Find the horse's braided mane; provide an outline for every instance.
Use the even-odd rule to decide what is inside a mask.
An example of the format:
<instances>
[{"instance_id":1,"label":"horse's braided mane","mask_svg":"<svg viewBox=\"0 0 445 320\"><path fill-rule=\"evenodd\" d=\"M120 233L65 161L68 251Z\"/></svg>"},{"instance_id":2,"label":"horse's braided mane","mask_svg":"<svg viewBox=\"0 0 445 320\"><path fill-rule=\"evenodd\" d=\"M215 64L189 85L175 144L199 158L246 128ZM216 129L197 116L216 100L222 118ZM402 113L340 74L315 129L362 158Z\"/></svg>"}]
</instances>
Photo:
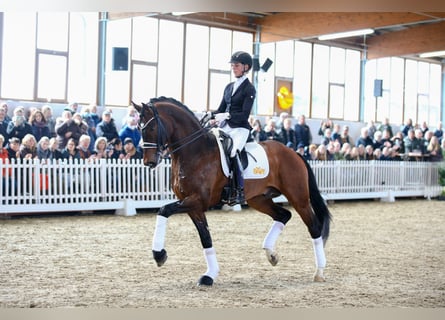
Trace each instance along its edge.
<instances>
[{"instance_id":1,"label":"horse's braided mane","mask_svg":"<svg viewBox=\"0 0 445 320\"><path fill-rule=\"evenodd\" d=\"M169 97L161 96L159 97L150 99L150 103L153 104L160 102L165 102L173 104L188 112L196 119L196 117L195 115L189 108L179 101L176 100L176 99Z\"/></svg>"}]
</instances>

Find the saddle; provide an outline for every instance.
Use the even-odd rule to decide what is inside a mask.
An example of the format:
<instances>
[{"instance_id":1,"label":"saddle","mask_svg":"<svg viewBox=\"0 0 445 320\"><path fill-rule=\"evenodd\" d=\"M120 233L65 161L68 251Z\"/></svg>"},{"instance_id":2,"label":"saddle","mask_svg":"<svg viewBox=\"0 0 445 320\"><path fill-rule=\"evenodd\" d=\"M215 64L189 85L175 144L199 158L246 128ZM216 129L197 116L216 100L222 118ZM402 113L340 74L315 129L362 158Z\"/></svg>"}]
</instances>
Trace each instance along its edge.
<instances>
[{"instance_id":1,"label":"saddle","mask_svg":"<svg viewBox=\"0 0 445 320\"><path fill-rule=\"evenodd\" d=\"M221 143L227 163L230 163L230 155L232 151L233 147L233 143L232 138L228 134L221 130L220 132L219 130L219 137L218 137ZM243 170L247 168L248 164L248 159L247 155L246 148L244 147L239 154L239 159L242 165ZM247 142L252 142L253 140L251 136L249 135Z\"/></svg>"}]
</instances>

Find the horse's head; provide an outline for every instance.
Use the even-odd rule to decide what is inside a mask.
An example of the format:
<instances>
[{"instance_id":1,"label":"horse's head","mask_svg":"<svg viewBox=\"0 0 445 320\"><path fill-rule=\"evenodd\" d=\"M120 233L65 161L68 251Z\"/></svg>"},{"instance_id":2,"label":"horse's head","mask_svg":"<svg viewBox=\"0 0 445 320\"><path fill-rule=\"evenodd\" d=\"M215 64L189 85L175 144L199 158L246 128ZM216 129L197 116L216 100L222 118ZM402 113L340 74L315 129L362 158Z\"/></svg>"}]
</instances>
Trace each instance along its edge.
<instances>
[{"instance_id":1,"label":"horse's head","mask_svg":"<svg viewBox=\"0 0 445 320\"><path fill-rule=\"evenodd\" d=\"M167 147L166 134L165 128L156 108L150 103L146 104L138 105L132 102L132 104L140 114L138 126L141 133L142 139L143 159L144 165L154 168L161 162L162 154L166 152Z\"/></svg>"}]
</instances>

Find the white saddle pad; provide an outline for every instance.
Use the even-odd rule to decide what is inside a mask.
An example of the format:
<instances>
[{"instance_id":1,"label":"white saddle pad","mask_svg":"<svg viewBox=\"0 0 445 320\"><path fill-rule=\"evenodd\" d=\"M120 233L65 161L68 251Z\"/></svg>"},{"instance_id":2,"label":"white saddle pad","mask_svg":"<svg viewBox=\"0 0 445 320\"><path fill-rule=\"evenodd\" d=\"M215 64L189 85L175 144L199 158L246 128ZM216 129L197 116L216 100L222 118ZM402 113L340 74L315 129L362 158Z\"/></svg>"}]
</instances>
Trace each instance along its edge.
<instances>
[{"instance_id":1,"label":"white saddle pad","mask_svg":"<svg viewBox=\"0 0 445 320\"><path fill-rule=\"evenodd\" d=\"M244 179L261 179L267 177L269 173L269 164L266 152L262 146L255 142L248 142L245 147L247 154L248 160L248 164L247 168L243 171L243 175ZM227 163L222 144L220 138L220 131L218 128L214 128L210 131L215 135L219 147L221 163L222 169L226 177L229 177L230 171L228 163Z\"/></svg>"}]
</instances>

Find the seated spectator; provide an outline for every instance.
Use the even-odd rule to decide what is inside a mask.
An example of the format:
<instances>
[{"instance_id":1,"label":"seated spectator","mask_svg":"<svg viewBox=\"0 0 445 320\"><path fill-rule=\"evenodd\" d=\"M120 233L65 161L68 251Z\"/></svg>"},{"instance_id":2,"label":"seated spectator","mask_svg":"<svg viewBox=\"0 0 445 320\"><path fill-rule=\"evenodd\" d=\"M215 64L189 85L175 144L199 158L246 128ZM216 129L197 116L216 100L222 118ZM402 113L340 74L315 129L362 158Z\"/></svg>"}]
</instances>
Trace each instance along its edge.
<instances>
[{"instance_id":1,"label":"seated spectator","mask_svg":"<svg viewBox=\"0 0 445 320\"><path fill-rule=\"evenodd\" d=\"M380 158L382 155L382 150L380 149L376 149L375 151L374 149L373 158L376 160L380 160Z\"/></svg>"},{"instance_id":2,"label":"seated spectator","mask_svg":"<svg viewBox=\"0 0 445 320\"><path fill-rule=\"evenodd\" d=\"M298 121L294 127L294 129L296 137L296 141L297 145L301 143L303 144L304 148L307 148L312 142L312 136L310 128L306 123L305 119L306 121L305 115L301 115L298 117Z\"/></svg>"},{"instance_id":3,"label":"seated spectator","mask_svg":"<svg viewBox=\"0 0 445 320\"><path fill-rule=\"evenodd\" d=\"M361 160L366 160L366 155L365 146L361 144L357 146L358 153L360 161Z\"/></svg>"},{"instance_id":4,"label":"seated spectator","mask_svg":"<svg viewBox=\"0 0 445 320\"><path fill-rule=\"evenodd\" d=\"M98 137L95 143L95 146L93 152L93 158L96 159L107 159L109 158L112 151L108 146L108 145L107 141L105 137Z\"/></svg>"},{"instance_id":5,"label":"seated spectator","mask_svg":"<svg viewBox=\"0 0 445 320\"><path fill-rule=\"evenodd\" d=\"M407 135L403 140L406 154L414 151L416 147L418 148L419 143L416 138L415 135L414 129L410 129L409 131L408 129Z\"/></svg>"},{"instance_id":6,"label":"seated spectator","mask_svg":"<svg viewBox=\"0 0 445 320\"><path fill-rule=\"evenodd\" d=\"M414 129L413 123L411 118L408 118L405 122L404 126L402 126L401 131L404 137L408 136L408 131L412 129L413 131Z\"/></svg>"},{"instance_id":7,"label":"seated spectator","mask_svg":"<svg viewBox=\"0 0 445 320\"><path fill-rule=\"evenodd\" d=\"M127 120L129 116L130 117L136 119L136 125L139 121L139 113L135 108L133 105L129 105L127 109L127 113L125 117L123 118L122 125L123 126L127 124Z\"/></svg>"},{"instance_id":8,"label":"seated spectator","mask_svg":"<svg viewBox=\"0 0 445 320\"><path fill-rule=\"evenodd\" d=\"M332 161L332 160L336 160L335 157L335 152L334 141L330 141L330 142L326 147L327 160ZM335 142L338 142L336 139Z\"/></svg>"},{"instance_id":9,"label":"seated spectator","mask_svg":"<svg viewBox=\"0 0 445 320\"><path fill-rule=\"evenodd\" d=\"M8 111L9 107L7 103L6 102L2 102L0 105L0 109L3 109L5 112L5 120L8 124L11 120L12 122L12 118L8 115ZM5 138L6 140L6 137Z\"/></svg>"},{"instance_id":10,"label":"seated spectator","mask_svg":"<svg viewBox=\"0 0 445 320\"><path fill-rule=\"evenodd\" d=\"M84 134L79 138L79 142L77 148L77 149L79 153L80 159L90 159L93 155L93 151L90 150L91 138L90 137L88 134Z\"/></svg>"},{"instance_id":11,"label":"seated spectator","mask_svg":"<svg viewBox=\"0 0 445 320\"><path fill-rule=\"evenodd\" d=\"M391 141L393 150L400 154L404 154L405 153L405 149L403 133L400 131L399 131L389 140Z\"/></svg>"},{"instance_id":12,"label":"seated spectator","mask_svg":"<svg viewBox=\"0 0 445 320\"><path fill-rule=\"evenodd\" d=\"M41 108L41 110L45 119L50 132L50 138L56 137L57 135L55 131L56 120L53 115L53 111L51 106L47 105L43 105Z\"/></svg>"},{"instance_id":13,"label":"seated spectator","mask_svg":"<svg viewBox=\"0 0 445 320\"><path fill-rule=\"evenodd\" d=\"M433 136L430 141L427 147L426 151L429 156L429 161L434 162L444 161L443 160L443 151L439 142L439 140L437 136Z\"/></svg>"},{"instance_id":14,"label":"seated spectator","mask_svg":"<svg viewBox=\"0 0 445 320\"><path fill-rule=\"evenodd\" d=\"M126 138L131 138L135 146L139 146L139 145L141 138L141 134L137 126L138 122L137 118L133 117L127 117L126 122L126 123L121 129L119 132L119 137L121 141L125 141Z\"/></svg>"},{"instance_id":15,"label":"seated spectator","mask_svg":"<svg viewBox=\"0 0 445 320\"><path fill-rule=\"evenodd\" d=\"M255 141L258 142L267 140L267 136L265 132L262 127L261 122L259 119L255 119L252 126L253 128L251 131L252 136Z\"/></svg>"},{"instance_id":16,"label":"seated spectator","mask_svg":"<svg viewBox=\"0 0 445 320\"><path fill-rule=\"evenodd\" d=\"M81 115L83 120L87 126L87 133L90 137L90 144L89 149L92 151L94 148L95 142L97 137L96 136L96 122L93 114L90 109L90 106L86 106L82 111Z\"/></svg>"},{"instance_id":17,"label":"seated spectator","mask_svg":"<svg viewBox=\"0 0 445 320\"><path fill-rule=\"evenodd\" d=\"M343 143L347 143L351 146L353 145L353 141L349 134L349 126L345 125L344 125L342 130L341 137L341 145L345 144Z\"/></svg>"},{"instance_id":18,"label":"seated spectator","mask_svg":"<svg viewBox=\"0 0 445 320\"><path fill-rule=\"evenodd\" d=\"M373 150L378 148L381 149L383 148L383 143L384 145L383 139L383 135L381 131L375 131L374 136L373 142L371 146L373 147Z\"/></svg>"},{"instance_id":19,"label":"seated spectator","mask_svg":"<svg viewBox=\"0 0 445 320\"><path fill-rule=\"evenodd\" d=\"M20 151L20 139L15 137L9 139L8 144L6 149L8 153L8 157L10 160L13 159L19 159L21 158Z\"/></svg>"},{"instance_id":20,"label":"seated spectator","mask_svg":"<svg viewBox=\"0 0 445 320\"><path fill-rule=\"evenodd\" d=\"M421 154L425 154L426 152L425 138L423 137L423 133L421 129L416 129L415 132L415 138L416 138L415 142L413 146L413 152L418 152Z\"/></svg>"},{"instance_id":21,"label":"seated spectator","mask_svg":"<svg viewBox=\"0 0 445 320\"><path fill-rule=\"evenodd\" d=\"M421 124L419 129L422 131L423 136L425 136L425 134L428 130L429 132L429 128L426 121L423 121L422 124Z\"/></svg>"},{"instance_id":22,"label":"seated spectator","mask_svg":"<svg viewBox=\"0 0 445 320\"><path fill-rule=\"evenodd\" d=\"M13 116L12 120L8 125L7 131L8 137L15 137L19 139L21 141L24 137L25 135L29 134L33 134L32 127L25 121L25 117L22 115L15 115L17 116Z\"/></svg>"},{"instance_id":23,"label":"seated spectator","mask_svg":"<svg viewBox=\"0 0 445 320\"><path fill-rule=\"evenodd\" d=\"M59 149L58 151L58 143L56 138L54 137L49 140L49 150L50 156L49 154L49 159L54 160L58 160L62 159L62 153Z\"/></svg>"},{"instance_id":24,"label":"seated spectator","mask_svg":"<svg viewBox=\"0 0 445 320\"><path fill-rule=\"evenodd\" d=\"M388 129L384 129L382 132L382 136L381 141L383 145L383 146L392 147L393 144L391 140L391 135L389 130Z\"/></svg>"},{"instance_id":25,"label":"seated spectator","mask_svg":"<svg viewBox=\"0 0 445 320\"><path fill-rule=\"evenodd\" d=\"M334 125L332 121L333 120L327 119L326 120L322 120L320 124L320 127L318 131L318 135L320 136L324 136L325 134L325 130L329 128L330 129L332 130Z\"/></svg>"},{"instance_id":26,"label":"seated spectator","mask_svg":"<svg viewBox=\"0 0 445 320\"><path fill-rule=\"evenodd\" d=\"M96 127L96 136L99 137L104 137L107 139L108 143L112 143L115 139L119 138L119 136L114 120L110 111L109 110L105 110L102 114L102 120Z\"/></svg>"},{"instance_id":27,"label":"seated spectator","mask_svg":"<svg viewBox=\"0 0 445 320\"><path fill-rule=\"evenodd\" d=\"M291 149L295 150L297 146L296 137L294 129L292 127L292 118L288 117L283 120L283 125L279 135L281 142Z\"/></svg>"},{"instance_id":28,"label":"seated spectator","mask_svg":"<svg viewBox=\"0 0 445 320\"><path fill-rule=\"evenodd\" d=\"M300 142L297 146L296 152L298 153L304 158L308 160L310 160L306 158L307 154L305 152L305 148L304 144Z\"/></svg>"},{"instance_id":29,"label":"seated spectator","mask_svg":"<svg viewBox=\"0 0 445 320\"><path fill-rule=\"evenodd\" d=\"M434 132L434 136L436 136L439 140L440 144L441 143L443 139L443 134L442 123L443 122L439 121L437 127Z\"/></svg>"},{"instance_id":30,"label":"seated spectator","mask_svg":"<svg viewBox=\"0 0 445 320\"><path fill-rule=\"evenodd\" d=\"M334 126L331 137L331 141L332 139L333 141L338 140L340 143L341 141L341 126L338 124L334 124Z\"/></svg>"},{"instance_id":31,"label":"seated spectator","mask_svg":"<svg viewBox=\"0 0 445 320\"><path fill-rule=\"evenodd\" d=\"M375 125L374 120L370 120L369 122L368 120L367 126L368 132L368 136L372 138L377 130L376 126Z\"/></svg>"},{"instance_id":32,"label":"seated spectator","mask_svg":"<svg viewBox=\"0 0 445 320\"><path fill-rule=\"evenodd\" d=\"M49 138L51 135L50 130L48 126L48 124L42 112L43 111L41 111L37 109L30 116L29 121L28 121L32 128L32 132L37 141L40 141L41 138L45 136Z\"/></svg>"},{"instance_id":33,"label":"seated spectator","mask_svg":"<svg viewBox=\"0 0 445 320\"><path fill-rule=\"evenodd\" d=\"M311 144L308 146L307 155L307 160L316 160L317 156L316 154L317 146L316 144Z\"/></svg>"},{"instance_id":34,"label":"seated spectator","mask_svg":"<svg viewBox=\"0 0 445 320\"><path fill-rule=\"evenodd\" d=\"M1 134L0 135L0 161L2 161L2 163L7 163L7 159L9 160L7 148L3 147L5 141L5 137Z\"/></svg>"},{"instance_id":35,"label":"seated spectator","mask_svg":"<svg viewBox=\"0 0 445 320\"><path fill-rule=\"evenodd\" d=\"M67 142L65 147L62 152L62 157L63 159L72 160L80 160L80 155L78 150L76 147L76 140L72 138L69 138Z\"/></svg>"},{"instance_id":36,"label":"seated spectator","mask_svg":"<svg viewBox=\"0 0 445 320\"><path fill-rule=\"evenodd\" d=\"M275 120L271 119L269 119L266 125L264 130L266 134L268 140L272 140L281 141L279 135L277 131L276 126Z\"/></svg>"},{"instance_id":37,"label":"seated spectator","mask_svg":"<svg viewBox=\"0 0 445 320\"><path fill-rule=\"evenodd\" d=\"M23 137L23 138L21 142L20 149L20 158L25 159L33 159L37 158L37 142L35 138L32 134L28 134Z\"/></svg>"},{"instance_id":38,"label":"seated spectator","mask_svg":"<svg viewBox=\"0 0 445 320\"><path fill-rule=\"evenodd\" d=\"M352 147L349 143L346 142L342 144L340 152L339 160L348 160L349 157L350 159L350 154Z\"/></svg>"},{"instance_id":39,"label":"seated spectator","mask_svg":"<svg viewBox=\"0 0 445 320\"><path fill-rule=\"evenodd\" d=\"M355 144L355 145L357 148L360 144L364 146L365 147L368 145L372 145L373 143L372 139L369 136L368 131L368 127L362 127L360 136L357 140Z\"/></svg>"},{"instance_id":40,"label":"seated spectator","mask_svg":"<svg viewBox=\"0 0 445 320\"><path fill-rule=\"evenodd\" d=\"M372 145L369 145L365 147L365 160L376 160L374 153L374 149ZM381 148L376 148L379 149Z\"/></svg>"},{"instance_id":41,"label":"seated spectator","mask_svg":"<svg viewBox=\"0 0 445 320\"><path fill-rule=\"evenodd\" d=\"M280 133L283 128L284 120L288 118L289 118L289 114L286 112L282 112L279 114L279 118L277 122L276 120L276 130L279 135Z\"/></svg>"},{"instance_id":42,"label":"seated spectator","mask_svg":"<svg viewBox=\"0 0 445 320\"><path fill-rule=\"evenodd\" d=\"M322 144L320 144L317 148L315 152L315 160L328 160L327 149L326 150L326 145Z\"/></svg>"},{"instance_id":43,"label":"seated spectator","mask_svg":"<svg viewBox=\"0 0 445 320\"><path fill-rule=\"evenodd\" d=\"M360 160L358 147L352 147L349 153L345 156L345 160L354 161Z\"/></svg>"},{"instance_id":44,"label":"seated spectator","mask_svg":"<svg viewBox=\"0 0 445 320\"><path fill-rule=\"evenodd\" d=\"M131 138L126 138L124 141L124 148L125 154L124 159L142 159L142 153L137 150Z\"/></svg>"},{"instance_id":45,"label":"seated spectator","mask_svg":"<svg viewBox=\"0 0 445 320\"><path fill-rule=\"evenodd\" d=\"M83 134L81 130L81 126L74 120L72 115L70 111L64 110L62 114L61 118L57 120L55 129L57 134L58 147L59 151L65 149L68 139L74 139L77 144L81 135Z\"/></svg>"},{"instance_id":46,"label":"seated spectator","mask_svg":"<svg viewBox=\"0 0 445 320\"><path fill-rule=\"evenodd\" d=\"M386 139L391 139L391 138L394 134L388 118L384 118L384 119L378 128L383 134L386 129L388 132L389 137Z\"/></svg>"},{"instance_id":47,"label":"seated spectator","mask_svg":"<svg viewBox=\"0 0 445 320\"><path fill-rule=\"evenodd\" d=\"M391 153L391 148L385 147L382 150L381 157L380 155L379 160L385 161L390 160L392 160Z\"/></svg>"},{"instance_id":48,"label":"seated spectator","mask_svg":"<svg viewBox=\"0 0 445 320\"><path fill-rule=\"evenodd\" d=\"M111 159L123 159L125 156L123 148L122 141L118 138L113 142L115 143L109 143L109 148L111 149L110 156Z\"/></svg>"},{"instance_id":49,"label":"seated spectator","mask_svg":"<svg viewBox=\"0 0 445 320\"><path fill-rule=\"evenodd\" d=\"M37 155L38 159L43 160L45 163L51 156L51 152L49 148L50 140L47 136L43 136L38 142L37 147Z\"/></svg>"},{"instance_id":50,"label":"seated spectator","mask_svg":"<svg viewBox=\"0 0 445 320\"><path fill-rule=\"evenodd\" d=\"M322 138L321 144L325 145L326 147L329 144L332 139L332 130L330 128L326 128L324 132L324 136Z\"/></svg>"},{"instance_id":51,"label":"seated spectator","mask_svg":"<svg viewBox=\"0 0 445 320\"><path fill-rule=\"evenodd\" d=\"M0 135L2 135L4 140L2 145L0 145L0 147L5 147L8 139L7 127L8 129L8 122L6 119L6 112L4 108L0 106Z\"/></svg>"}]
</instances>

